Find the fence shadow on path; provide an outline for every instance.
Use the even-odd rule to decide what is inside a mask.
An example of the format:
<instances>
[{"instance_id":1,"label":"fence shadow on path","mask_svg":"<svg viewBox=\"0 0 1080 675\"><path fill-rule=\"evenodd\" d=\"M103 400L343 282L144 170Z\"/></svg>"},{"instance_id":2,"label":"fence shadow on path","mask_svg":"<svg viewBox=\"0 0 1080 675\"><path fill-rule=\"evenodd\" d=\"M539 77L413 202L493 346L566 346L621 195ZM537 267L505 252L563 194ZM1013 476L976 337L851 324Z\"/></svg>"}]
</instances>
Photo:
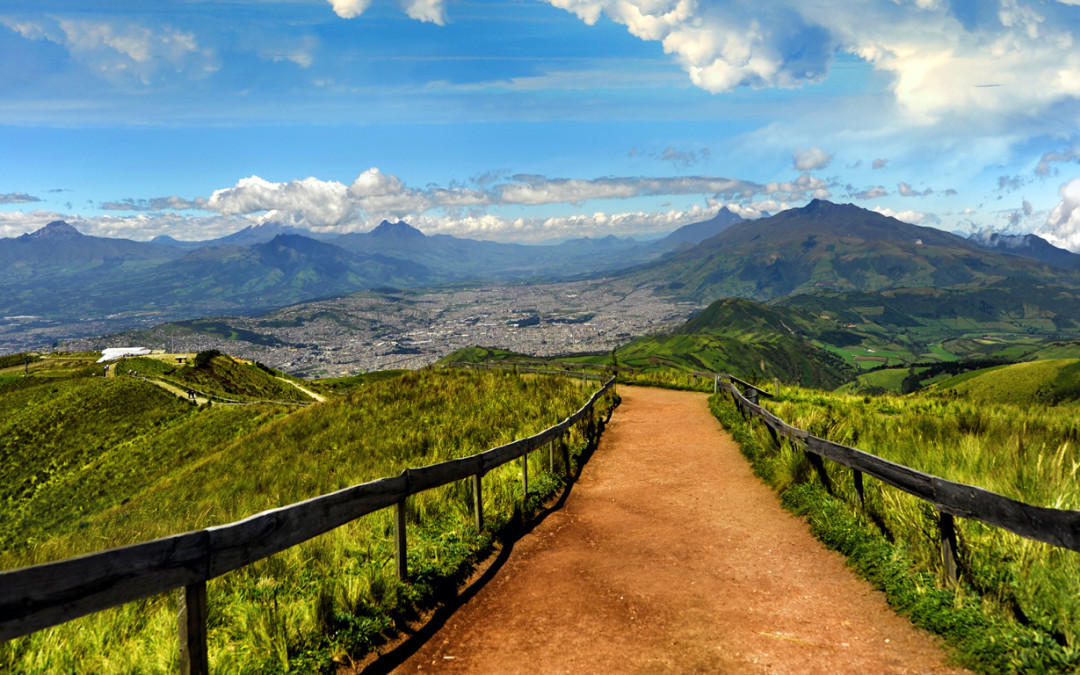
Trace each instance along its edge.
<instances>
[{"instance_id":1,"label":"fence shadow on path","mask_svg":"<svg viewBox=\"0 0 1080 675\"><path fill-rule=\"evenodd\" d=\"M396 627L397 632L408 635L385 652L372 659L370 655L353 671L359 675L385 675L394 671L415 654L445 626L459 608L466 604L494 579L510 558L518 541L530 534L551 515L563 509L584 468L588 463L598 446L600 437L591 440L579 456L578 463L557 499L549 503L523 521L519 519L499 533L500 548L494 557L480 563L479 567L488 566L478 575L474 574L463 586L436 599L437 607L418 622L418 627L402 626ZM609 411L607 418L600 421L601 430L609 423L613 411Z\"/></svg>"}]
</instances>

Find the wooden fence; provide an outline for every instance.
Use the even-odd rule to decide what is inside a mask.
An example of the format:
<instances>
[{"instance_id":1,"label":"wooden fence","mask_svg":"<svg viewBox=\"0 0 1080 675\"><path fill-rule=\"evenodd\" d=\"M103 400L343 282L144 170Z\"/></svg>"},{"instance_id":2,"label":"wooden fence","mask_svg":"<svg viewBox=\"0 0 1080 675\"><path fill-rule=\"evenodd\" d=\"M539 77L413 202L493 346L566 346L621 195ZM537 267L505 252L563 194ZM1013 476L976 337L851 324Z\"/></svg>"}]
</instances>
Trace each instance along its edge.
<instances>
[{"instance_id":1,"label":"wooden fence","mask_svg":"<svg viewBox=\"0 0 1080 675\"><path fill-rule=\"evenodd\" d=\"M266 511L237 522L42 565L0 572L0 641L5 641L109 608L175 589L181 589L178 625L182 673L208 673L206 626L207 617L206 580L248 565L383 508L395 507L395 556L398 575L407 577L405 514L407 497L460 480L472 480L476 528L483 529L482 476L494 468L523 457L524 497L527 493L527 455L566 434L573 425L585 420L594 434L594 407L616 384L613 376L581 408L561 422L537 434L472 456L405 471L400 475L361 484L284 507ZM569 449L563 444L563 466L569 477Z\"/></svg>"},{"instance_id":2,"label":"wooden fence","mask_svg":"<svg viewBox=\"0 0 1080 675\"><path fill-rule=\"evenodd\" d=\"M937 512L940 526L942 560L947 576L953 581L956 577L956 540L954 517L961 517L980 521L1006 530L1021 536L1080 552L1080 511L1053 509L1029 505L982 488L954 482L915 470L862 451L814 436L806 431L790 425L756 403L756 394L766 392L725 374L714 374L714 388L728 391L745 419L759 418L777 444L786 439L802 447L827 490L832 491L831 483L821 458L829 459L852 470L854 487L861 503L863 499L863 474L868 475L931 504ZM740 392L733 382L738 382L752 388L754 401Z\"/></svg>"}]
</instances>

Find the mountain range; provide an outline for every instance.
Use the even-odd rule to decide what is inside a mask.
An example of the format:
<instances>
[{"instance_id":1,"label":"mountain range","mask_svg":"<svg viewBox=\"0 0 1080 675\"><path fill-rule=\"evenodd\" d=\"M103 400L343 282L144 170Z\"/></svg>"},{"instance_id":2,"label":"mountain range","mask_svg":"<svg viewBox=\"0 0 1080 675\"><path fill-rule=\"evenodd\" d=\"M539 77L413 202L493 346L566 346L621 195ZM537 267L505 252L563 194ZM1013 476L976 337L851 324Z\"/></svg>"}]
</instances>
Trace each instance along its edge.
<instances>
[{"instance_id":1,"label":"mountain range","mask_svg":"<svg viewBox=\"0 0 1080 675\"><path fill-rule=\"evenodd\" d=\"M163 321L225 313L255 313L303 301L365 289L414 287L479 279L499 282L590 276L609 272L657 258L674 247L714 235L739 217L723 209L713 220L687 226L667 240L645 242L615 237L573 239L557 245L521 245L426 234L406 223L384 221L371 232L329 235L271 222L252 226L222 238L199 242L184 242L162 235L149 242L84 235L68 223L57 220L30 234L0 240L0 317L30 317L36 322L71 324L92 317L104 317L118 330L129 326L133 316L151 316Z\"/></svg>"},{"instance_id":2,"label":"mountain range","mask_svg":"<svg viewBox=\"0 0 1080 675\"><path fill-rule=\"evenodd\" d=\"M56 221L33 233L0 240L0 316L30 315L58 322L74 322L90 316L115 316L119 331L134 314L151 315L163 321L227 313L251 313L362 289L419 287L479 279L498 282L578 278L613 279L622 287L649 287L675 298L705 305L722 298L739 297L848 317L850 323L896 331L905 320L920 325L947 317L973 317L977 325L1023 326L1025 330L1068 331L1080 325L1078 255L1054 247L1033 235L966 237L911 224L851 205L815 200L804 207L749 221L724 208L708 221L687 225L659 240L644 242L614 237L573 239L556 245L530 246L425 234L406 223L385 221L370 232L326 236L274 223L253 226L223 238L204 242L180 242L163 236L148 242L85 236L66 223ZM935 289L933 294L912 295L903 289ZM888 324L895 311L907 318Z\"/></svg>"}]
</instances>

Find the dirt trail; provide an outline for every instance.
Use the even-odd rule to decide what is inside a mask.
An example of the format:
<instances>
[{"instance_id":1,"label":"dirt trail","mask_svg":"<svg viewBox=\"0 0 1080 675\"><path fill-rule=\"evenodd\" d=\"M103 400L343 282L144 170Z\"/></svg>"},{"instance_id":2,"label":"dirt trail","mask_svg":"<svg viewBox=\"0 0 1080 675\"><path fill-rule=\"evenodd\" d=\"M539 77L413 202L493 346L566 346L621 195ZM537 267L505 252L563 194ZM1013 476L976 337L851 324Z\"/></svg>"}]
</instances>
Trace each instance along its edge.
<instances>
[{"instance_id":1,"label":"dirt trail","mask_svg":"<svg viewBox=\"0 0 1080 675\"><path fill-rule=\"evenodd\" d=\"M499 673L818 673L827 674L962 673L943 665L945 656L933 639L890 611L883 596L846 569L840 556L823 548L802 521L782 510L776 495L754 476L732 440L708 412L705 395L620 386L623 404L615 413L598 448L566 502L515 545L500 569L394 672ZM386 660L373 664L372 672L387 668Z\"/></svg>"},{"instance_id":2,"label":"dirt trail","mask_svg":"<svg viewBox=\"0 0 1080 675\"><path fill-rule=\"evenodd\" d=\"M190 398L187 392L175 386L160 380L143 377L142 379L163 389L183 399L188 400L193 400L196 405L202 405L208 402L207 398L198 395L193 399Z\"/></svg>"},{"instance_id":3,"label":"dirt trail","mask_svg":"<svg viewBox=\"0 0 1080 675\"><path fill-rule=\"evenodd\" d=\"M276 377L276 379L280 380L292 386L317 402L325 402L327 398L293 381L283 377Z\"/></svg>"}]
</instances>

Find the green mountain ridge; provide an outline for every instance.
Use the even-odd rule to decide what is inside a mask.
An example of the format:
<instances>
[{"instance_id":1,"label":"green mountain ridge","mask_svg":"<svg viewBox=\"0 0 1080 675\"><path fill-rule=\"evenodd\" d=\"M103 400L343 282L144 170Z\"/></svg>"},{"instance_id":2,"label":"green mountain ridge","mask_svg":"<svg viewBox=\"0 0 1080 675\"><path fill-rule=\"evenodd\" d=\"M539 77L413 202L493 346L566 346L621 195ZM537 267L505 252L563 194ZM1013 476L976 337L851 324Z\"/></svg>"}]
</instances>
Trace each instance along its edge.
<instances>
[{"instance_id":1,"label":"green mountain ridge","mask_svg":"<svg viewBox=\"0 0 1080 675\"><path fill-rule=\"evenodd\" d=\"M1073 271L1054 268L1029 258L996 253L960 237L936 229L908 224L855 206L815 200L803 208L791 209L769 218L739 223L697 246L623 273L624 277L639 281L657 283L673 295L706 301L723 297L745 297L762 301L825 290L869 292L908 287L937 288L990 283L1014 276L1064 284L1080 282Z\"/></svg>"}]
</instances>

